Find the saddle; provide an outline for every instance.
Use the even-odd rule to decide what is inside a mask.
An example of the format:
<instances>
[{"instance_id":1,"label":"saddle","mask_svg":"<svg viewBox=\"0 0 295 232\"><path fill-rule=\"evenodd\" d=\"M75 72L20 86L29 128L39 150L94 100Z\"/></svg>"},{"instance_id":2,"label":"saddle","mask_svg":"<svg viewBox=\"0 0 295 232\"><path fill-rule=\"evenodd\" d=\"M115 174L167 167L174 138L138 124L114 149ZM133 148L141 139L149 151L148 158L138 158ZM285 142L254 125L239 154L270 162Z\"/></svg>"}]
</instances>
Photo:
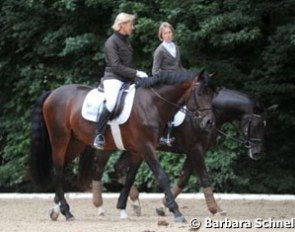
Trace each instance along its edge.
<instances>
[{"instance_id":1,"label":"saddle","mask_svg":"<svg viewBox=\"0 0 295 232\"><path fill-rule=\"evenodd\" d=\"M123 124L129 118L133 103L135 92L135 86L128 83L124 83L121 88L119 92L114 110L112 114L111 121L117 121L118 124ZM101 105L105 101L103 84L100 84L98 88L92 90L87 94L83 103L82 110L82 117L88 121L97 122L97 115L99 111Z\"/></svg>"},{"instance_id":2,"label":"saddle","mask_svg":"<svg viewBox=\"0 0 295 232\"><path fill-rule=\"evenodd\" d=\"M131 83L127 82L123 84L119 91L119 93L117 99L116 104L111 116L110 120L112 120L118 117L123 110L124 105L126 97L129 91L130 85L130 84ZM98 91L102 93L104 93L104 88L103 83L99 83L101 84L98 87Z\"/></svg>"}]
</instances>

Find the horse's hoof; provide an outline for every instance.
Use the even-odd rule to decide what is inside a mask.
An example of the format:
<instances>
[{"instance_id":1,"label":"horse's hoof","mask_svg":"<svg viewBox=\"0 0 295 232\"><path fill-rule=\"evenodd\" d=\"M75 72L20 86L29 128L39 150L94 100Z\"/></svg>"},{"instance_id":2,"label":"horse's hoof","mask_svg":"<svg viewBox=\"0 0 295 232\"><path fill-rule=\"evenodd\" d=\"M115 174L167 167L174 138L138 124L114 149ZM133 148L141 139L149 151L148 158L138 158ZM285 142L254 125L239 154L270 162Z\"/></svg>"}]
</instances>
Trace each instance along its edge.
<instances>
[{"instance_id":1,"label":"horse's hoof","mask_svg":"<svg viewBox=\"0 0 295 232\"><path fill-rule=\"evenodd\" d=\"M103 217L105 216L105 212L103 211L98 211L98 216Z\"/></svg>"},{"instance_id":2,"label":"horse's hoof","mask_svg":"<svg viewBox=\"0 0 295 232\"><path fill-rule=\"evenodd\" d=\"M185 223L186 221L185 217L183 215L179 217L175 217L175 218L174 222L177 223Z\"/></svg>"},{"instance_id":3,"label":"horse's hoof","mask_svg":"<svg viewBox=\"0 0 295 232\"><path fill-rule=\"evenodd\" d=\"M66 216L66 221L71 221L75 220L74 216L69 212L67 214L66 212L65 218Z\"/></svg>"},{"instance_id":4,"label":"horse's hoof","mask_svg":"<svg viewBox=\"0 0 295 232\"><path fill-rule=\"evenodd\" d=\"M141 206L136 204L132 204L132 208L136 216L141 216Z\"/></svg>"},{"instance_id":5,"label":"horse's hoof","mask_svg":"<svg viewBox=\"0 0 295 232\"><path fill-rule=\"evenodd\" d=\"M124 220L129 218L127 213L126 210L120 210L120 219Z\"/></svg>"},{"instance_id":6,"label":"horse's hoof","mask_svg":"<svg viewBox=\"0 0 295 232\"><path fill-rule=\"evenodd\" d=\"M216 213L222 216L226 216L227 214L227 212L223 210Z\"/></svg>"},{"instance_id":7,"label":"horse's hoof","mask_svg":"<svg viewBox=\"0 0 295 232\"><path fill-rule=\"evenodd\" d=\"M98 216L105 216L105 211L103 207L98 207L97 214L98 212Z\"/></svg>"},{"instance_id":8,"label":"horse's hoof","mask_svg":"<svg viewBox=\"0 0 295 232\"><path fill-rule=\"evenodd\" d=\"M218 214L216 215L226 216L227 214L227 212L223 210L218 207L213 207L208 209L210 210L209 211L214 215L215 215Z\"/></svg>"},{"instance_id":9,"label":"horse's hoof","mask_svg":"<svg viewBox=\"0 0 295 232\"><path fill-rule=\"evenodd\" d=\"M57 220L59 216L59 212L56 212L53 208L50 213L50 216L51 220L56 221Z\"/></svg>"},{"instance_id":10,"label":"horse's hoof","mask_svg":"<svg viewBox=\"0 0 295 232\"><path fill-rule=\"evenodd\" d=\"M158 207L160 208L156 208L156 212L158 216L165 216L165 209L162 207Z\"/></svg>"},{"instance_id":11,"label":"horse's hoof","mask_svg":"<svg viewBox=\"0 0 295 232\"><path fill-rule=\"evenodd\" d=\"M75 217L73 216L66 218L66 221L74 221L75 219Z\"/></svg>"},{"instance_id":12,"label":"horse's hoof","mask_svg":"<svg viewBox=\"0 0 295 232\"><path fill-rule=\"evenodd\" d=\"M66 221L74 221L75 219L75 218L70 212L67 216L66 214Z\"/></svg>"}]
</instances>

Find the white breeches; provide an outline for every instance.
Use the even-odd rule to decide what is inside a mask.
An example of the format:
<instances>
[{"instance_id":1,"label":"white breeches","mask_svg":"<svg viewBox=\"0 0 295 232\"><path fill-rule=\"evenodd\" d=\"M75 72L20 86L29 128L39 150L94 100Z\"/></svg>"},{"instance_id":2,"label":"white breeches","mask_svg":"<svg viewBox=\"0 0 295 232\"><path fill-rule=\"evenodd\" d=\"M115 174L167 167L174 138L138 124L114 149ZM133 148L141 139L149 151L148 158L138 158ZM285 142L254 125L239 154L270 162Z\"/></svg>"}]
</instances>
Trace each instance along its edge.
<instances>
[{"instance_id":1,"label":"white breeches","mask_svg":"<svg viewBox=\"0 0 295 232\"><path fill-rule=\"evenodd\" d=\"M117 99L119 92L120 89L124 82L121 81L116 79L112 79L108 80L108 79L103 81L104 87L105 96L106 100L106 108L111 112L114 110Z\"/></svg>"}]
</instances>

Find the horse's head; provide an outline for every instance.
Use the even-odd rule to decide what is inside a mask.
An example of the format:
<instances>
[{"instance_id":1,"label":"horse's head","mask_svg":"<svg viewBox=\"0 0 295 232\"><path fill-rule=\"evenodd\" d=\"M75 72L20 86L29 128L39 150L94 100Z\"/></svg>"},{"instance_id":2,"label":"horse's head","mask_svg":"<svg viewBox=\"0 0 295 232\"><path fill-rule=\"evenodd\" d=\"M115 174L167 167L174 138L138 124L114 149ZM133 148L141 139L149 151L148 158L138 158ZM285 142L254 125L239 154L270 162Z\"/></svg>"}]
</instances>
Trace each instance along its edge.
<instances>
[{"instance_id":1,"label":"horse's head","mask_svg":"<svg viewBox=\"0 0 295 232\"><path fill-rule=\"evenodd\" d=\"M247 149L248 147L248 154L250 158L256 160L260 158L263 151L264 139L266 123L266 115L265 113L260 106L256 105L255 108L254 112L251 114L245 114L242 119L241 121L241 125L244 136L244 144Z\"/></svg>"},{"instance_id":2,"label":"horse's head","mask_svg":"<svg viewBox=\"0 0 295 232\"><path fill-rule=\"evenodd\" d=\"M215 123L215 117L212 108L212 102L214 95L215 89L213 85L213 80L212 80L215 74L211 75L210 75L206 72L204 70L199 73L195 83L191 94L187 102L186 103L186 107L192 112L194 117L195 117L199 120L200 124L200 128L208 132L211 132L214 127Z\"/></svg>"}]
</instances>

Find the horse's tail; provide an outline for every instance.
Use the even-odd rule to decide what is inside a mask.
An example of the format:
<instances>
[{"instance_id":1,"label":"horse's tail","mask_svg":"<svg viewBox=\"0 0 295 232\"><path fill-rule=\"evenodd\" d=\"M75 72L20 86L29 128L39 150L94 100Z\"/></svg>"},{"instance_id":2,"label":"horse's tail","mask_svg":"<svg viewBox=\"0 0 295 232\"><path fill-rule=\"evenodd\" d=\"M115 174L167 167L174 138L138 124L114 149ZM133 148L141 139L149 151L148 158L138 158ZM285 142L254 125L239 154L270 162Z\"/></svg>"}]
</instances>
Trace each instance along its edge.
<instances>
[{"instance_id":1,"label":"horse's tail","mask_svg":"<svg viewBox=\"0 0 295 232\"><path fill-rule=\"evenodd\" d=\"M85 189L89 189L93 176L92 177L93 171L94 159L95 153L95 149L90 146L87 146L80 155L79 157L78 176L78 184L80 188Z\"/></svg>"},{"instance_id":2,"label":"horse's tail","mask_svg":"<svg viewBox=\"0 0 295 232\"><path fill-rule=\"evenodd\" d=\"M40 187L44 188L50 186L52 180L51 176L52 168L52 150L47 129L46 124L44 120L43 109L43 105L45 101L51 92L48 91L39 96L36 101L31 114L32 119L31 124L31 150L29 163L30 165L30 172L33 183Z\"/></svg>"}]
</instances>

